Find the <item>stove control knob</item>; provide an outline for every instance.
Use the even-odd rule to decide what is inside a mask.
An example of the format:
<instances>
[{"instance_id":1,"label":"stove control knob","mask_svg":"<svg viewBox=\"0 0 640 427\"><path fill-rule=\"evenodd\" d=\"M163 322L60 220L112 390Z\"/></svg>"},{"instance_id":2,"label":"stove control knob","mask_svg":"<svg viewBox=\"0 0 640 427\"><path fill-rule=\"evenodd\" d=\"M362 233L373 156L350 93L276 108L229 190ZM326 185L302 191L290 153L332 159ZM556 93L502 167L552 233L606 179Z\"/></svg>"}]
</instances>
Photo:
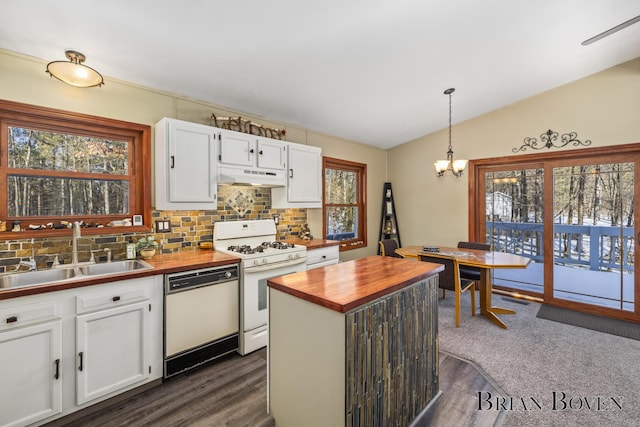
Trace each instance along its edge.
<instances>
[{"instance_id":1,"label":"stove control knob","mask_svg":"<svg viewBox=\"0 0 640 427\"><path fill-rule=\"evenodd\" d=\"M291 254L289 254L288 257L289 260L293 259L293 255Z\"/></svg>"},{"instance_id":2,"label":"stove control knob","mask_svg":"<svg viewBox=\"0 0 640 427\"><path fill-rule=\"evenodd\" d=\"M262 264L267 264L267 262L268 262L266 258L263 258L262 260Z\"/></svg>"},{"instance_id":3,"label":"stove control knob","mask_svg":"<svg viewBox=\"0 0 640 427\"><path fill-rule=\"evenodd\" d=\"M230 271L226 271L224 275L226 279L227 279L231 278L232 274Z\"/></svg>"},{"instance_id":4,"label":"stove control knob","mask_svg":"<svg viewBox=\"0 0 640 427\"><path fill-rule=\"evenodd\" d=\"M253 265L260 265L260 261L257 259L255 259L253 263L255 264Z\"/></svg>"},{"instance_id":5,"label":"stove control knob","mask_svg":"<svg viewBox=\"0 0 640 427\"><path fill-rule=\"evenodd\" d=\"M300 258L300 254L298 253L296 253L295 256L296 258Z\"/></svg>"}]
</instances>

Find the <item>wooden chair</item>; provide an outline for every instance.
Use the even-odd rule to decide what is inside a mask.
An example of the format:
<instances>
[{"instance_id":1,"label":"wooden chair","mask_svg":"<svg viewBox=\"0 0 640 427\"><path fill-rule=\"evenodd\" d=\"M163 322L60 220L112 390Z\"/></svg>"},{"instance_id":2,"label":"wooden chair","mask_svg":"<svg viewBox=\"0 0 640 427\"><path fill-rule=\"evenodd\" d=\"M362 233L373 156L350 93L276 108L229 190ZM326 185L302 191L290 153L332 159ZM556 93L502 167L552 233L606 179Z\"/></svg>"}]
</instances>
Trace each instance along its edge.
<instances>
[{"instance_id":1,"label":"wooden chair","mask_svg":"<svg viewBox=\"0 0 640 427\"><path fill-rule=\"evenodd\" d=\"M384 256L396 257L401 258L395 251L398 247L397 241L393 239L384 239L379 242L381 255Z\"/></svg>"},{"instance_id":2,"label":"wooden chair","mask_svg":"<svg viewBox=\"0 0 640 427\"><path fill-rule=\"evenodd\" d=\"M462 280L470 280L474 282L479 285L480 281L481 269L476 267L466 266L460 266L460 275ZM460 241L457 246L459 248L475 249L487 251L491 250L491 245L486 243L474 242L470 242Z\"/></svg>"},{"instance_id":3,"label":"wooden chair","mask_svg":"<svg viewBox=\"0 0 640 427\"><path fill-rule=\"evenodd\" d=\"M473 281L463 280L460 278L458 261L453 258L436 253L427 255L419 253L420 261L442 264L445 266L445 270L439 273L439 286L443 291L443 300L445 296L445 290L451 290L455 292L455 323L456 327L460 327L460 299L462 292L470 291L472 317L475 316L475 287Z\"/></svg>"}]
</instances>

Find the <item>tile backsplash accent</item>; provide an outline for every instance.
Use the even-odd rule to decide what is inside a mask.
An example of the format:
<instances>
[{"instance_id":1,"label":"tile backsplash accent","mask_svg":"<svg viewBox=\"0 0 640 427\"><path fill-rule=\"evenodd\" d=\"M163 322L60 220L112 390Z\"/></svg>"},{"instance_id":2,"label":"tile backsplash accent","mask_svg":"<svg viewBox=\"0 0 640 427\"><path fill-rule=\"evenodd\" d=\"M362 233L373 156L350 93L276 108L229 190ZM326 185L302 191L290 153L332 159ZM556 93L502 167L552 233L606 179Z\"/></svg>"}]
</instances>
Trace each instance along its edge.
<instances>
[{"instance_id":1,"label":"tile backsplash accent","mask_svg":"<svg viewBox=\"0 0 640 427\"><path fill-rule=\"evenodd\" d=\"M269 188L220 185L218 189L218 210L214 211L201 210L191 211L152 211L153 229L152 233L134 233L106 234L94 236L82 236L78 243L78 256L80 262L89 261L92 251L97 262L105 262L107 258L106 249L110 250L113 260L125 259L125 249L130 237L135 241L144 235L153 234L159 243L159 253L167 253L198 250L201 241L212 241L214 224L219 221L230 221L256 219L272 219L276 214L279 218L276 237L280 240L299 236L303 225L307 222L307 209L271 209L271 193ZM72 244L71 237L35 238L33 248L38 269L45 269L50 267L57 254L61 263L71 263ZM32 254L31 239L0 241L0 272L10 272L27 268L19 265L21 260L29 260ZM155 224L156 220L169 220L172 232L164 233L155 233Z\"/></svg>"}]
</instances>

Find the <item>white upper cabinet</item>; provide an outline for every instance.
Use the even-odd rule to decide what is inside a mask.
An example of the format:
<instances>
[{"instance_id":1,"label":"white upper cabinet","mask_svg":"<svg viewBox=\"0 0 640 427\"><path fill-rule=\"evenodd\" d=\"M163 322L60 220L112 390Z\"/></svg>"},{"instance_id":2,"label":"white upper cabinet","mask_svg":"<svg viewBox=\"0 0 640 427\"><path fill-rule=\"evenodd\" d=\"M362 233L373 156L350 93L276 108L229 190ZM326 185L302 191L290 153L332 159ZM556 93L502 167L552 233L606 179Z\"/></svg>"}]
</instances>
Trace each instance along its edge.
<instances>
[{"instance_id":1,"label":"white upper cabinet","mask_svg":"<svg viewBox=\"0 0 640 427\"><path fill-rule=\"evenodd\" d=\"M286 142L233 131L218 129L220 142L220 152L219 159L220 163L225 165L253 167L280 170L284 170L286 166Z\"/></svg>"},{"instance_id":2,"label":"white upper cabinet","mask_svg":"<svg viewBox=\"0 0 640 427\"><path fill-rule=\"evenodd\" d=\"M217 129L218 136L220 140L220 145L219 160L221 164L240 166L252 166L255 164L256 152L255 142L256 138L255 135L245 134L238 132Z\"/></svg>"},{"instance_id":3,"label":"white upper cabinet","mask_svg":"<svg viewBox=\"0 0 640 427\"><path fill-rule=\"evenodd\" d=\"M264 168L280 170L284 170L286 167L286 149L287 143L282 141L262 137L258 137L257 142L257 166L260 168Z\"/></svg>"},{"instance_id":4,"label":"white upper cabinet","mask_svg":"<svg viewBox=\"0 0 640 427\"><path fill-rule=\"evenodd\" d=\"M217 209L217 155L216 128L209 126L168 118L164 118L155 125L155 155L156 195L155 206L157 210L204 209L213 210Z\"/></svg>"},{"instance_id":5,"label":"white upper cabinet","mask_svg":"<svg viewBox=\"0 0 640 427\"><path fill-rule=\"evenodd\" d=\"M271 187L284 187L286 183L286 142L262 137L255 135L220 129L216 129L219 142L218 173L217 184L265 185Z\"/></svg>"},{"instance_id":6,"label":"white upper cabinet","mask_svg":"<svg viewBox=\"0 0 640 427\"><path fill-rule=\"evenodd\" d=\"M298 207L301 208L318 208L322 207L322 161L320 148L301 144L287 143L288 147L288 157L287 184L286 188L272 188L272 204L274 208Z\"/></svg>"}]
</instances>

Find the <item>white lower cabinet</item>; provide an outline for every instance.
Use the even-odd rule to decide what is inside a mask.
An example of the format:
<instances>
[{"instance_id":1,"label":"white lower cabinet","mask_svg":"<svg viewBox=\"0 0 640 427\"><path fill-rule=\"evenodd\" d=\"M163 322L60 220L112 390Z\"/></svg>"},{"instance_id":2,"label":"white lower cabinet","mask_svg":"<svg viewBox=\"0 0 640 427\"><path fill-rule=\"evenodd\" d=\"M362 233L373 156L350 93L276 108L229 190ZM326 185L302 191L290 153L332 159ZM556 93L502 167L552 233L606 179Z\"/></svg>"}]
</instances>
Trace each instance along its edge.
<instances>
[{"instance_id":1,"label":"white lower cabinet","mask_svg":"<svg viewBox=\"0 0 640 427\"><path fill-rule=\"evenodd\" d=\"M314 249L307 250L307 270L309 270L339 263L339 245L333 245Z\"/></svg>"},{"instance_id":2,"label":"white lower cabinet","mask_svg":"<svg viewBox=\"0 0 640 427\"><path fill-rule=\"evenodd\" d=\"M162 377L162 275L91 286L0 301L0 426L23 426L43 424Z\"/></svg>"},{"instance_id":3,"label":"white lower cabinet","mask_svg":"<svg viewBox=\"0 0 640 427\"><path fill-rule=\"evenodd\" d=\"M149 351L149 302L141 302L76 316L76 348L78 360L78 371L76 375L76 403L80 405L146 379L150 376Z\"/></svg>"},{"instance_id":4,"label":"white lower cabinet","mask_svg":"<svg viewBox=\"0 0 640 427\"><path fill-rule=\"evenodd\" d=\"M18 325L8 330L0 331L0 426L24 426L46 419L62 412L62 385L60 364L62 355L62 323L59 319L28 325ZM30 307L17 307L10 316L3 313L2 323L6 325L20 321L22 312ZM12 321L15 317L19 321Z\"/></svg>"}]
</instances>

